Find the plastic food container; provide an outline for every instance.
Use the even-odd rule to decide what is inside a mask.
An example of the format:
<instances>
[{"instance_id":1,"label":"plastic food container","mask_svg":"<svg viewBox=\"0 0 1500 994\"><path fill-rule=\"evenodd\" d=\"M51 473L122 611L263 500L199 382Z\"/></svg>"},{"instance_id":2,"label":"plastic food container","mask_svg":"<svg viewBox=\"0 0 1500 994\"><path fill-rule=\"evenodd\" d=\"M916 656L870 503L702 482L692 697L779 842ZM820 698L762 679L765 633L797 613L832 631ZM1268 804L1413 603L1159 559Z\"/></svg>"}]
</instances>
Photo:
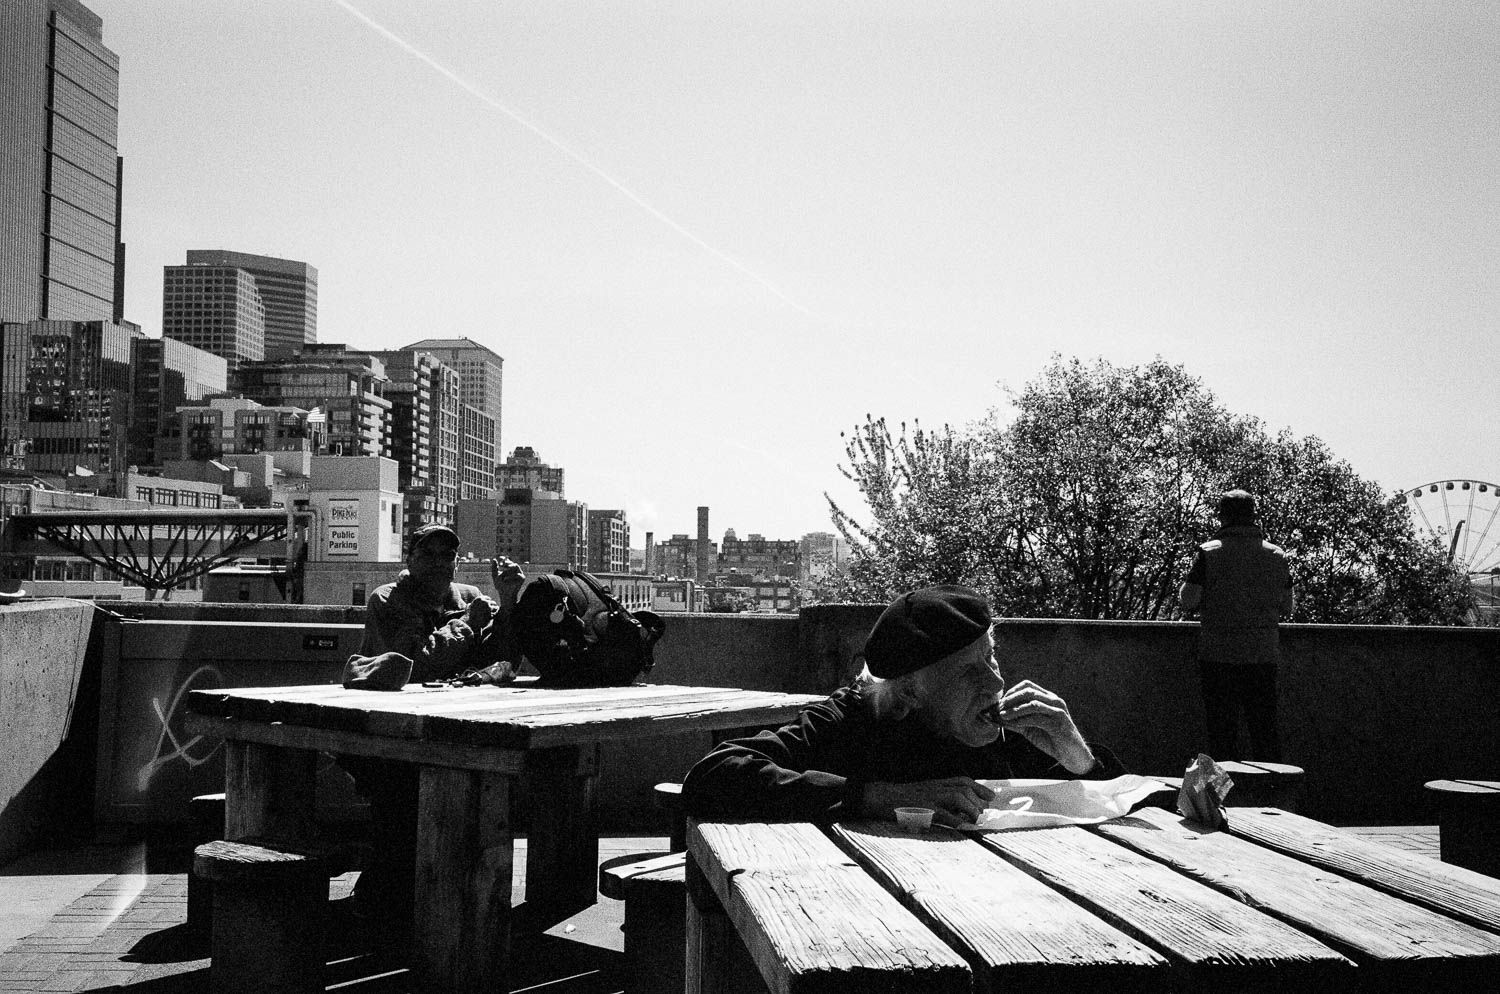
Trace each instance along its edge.
<instances>
[{"instance_id":1,"label":"plastic food container","mask_svg":"<svg viewBox=\"0 0 1500 994\"><path fill-rule=\"evenodd\" d=\"M934 810L923 807L899 807L895 809L898 825L904 829L921 832L930 828L934 815Z\"/></svg>"}]
</instances>

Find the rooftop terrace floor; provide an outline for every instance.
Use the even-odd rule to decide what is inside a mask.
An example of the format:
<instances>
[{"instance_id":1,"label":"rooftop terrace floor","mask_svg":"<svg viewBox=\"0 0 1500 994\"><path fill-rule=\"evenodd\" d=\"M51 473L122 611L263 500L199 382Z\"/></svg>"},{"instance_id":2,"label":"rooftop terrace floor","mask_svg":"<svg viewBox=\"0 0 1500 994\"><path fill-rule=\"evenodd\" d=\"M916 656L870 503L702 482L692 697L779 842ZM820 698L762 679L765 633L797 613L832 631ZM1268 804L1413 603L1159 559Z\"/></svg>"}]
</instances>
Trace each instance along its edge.
<instances>
[{"instance_id":1,"label":"rooftop terrace floor","mask_svg":"<svg viewBox=\"0 0 1500 994\"><path fill-rule=\"evenodd\" d=\"M170 840L91 844L34 852L0 869L0 992L79 992L127 987L136 994L209 994L209 963L206 946L182 938L186 912L188 848ZM622 903L601 896L597 905L534 936L516 937L514 991L532 994L601 994L623 990ZM414 988L408 971L365 950L334 927L335 940L326 975L328 987L358 994L404 994ZM1387 844L1438 858L1437 826L1351 826L1349 830ZM610 837L601 839L600 859L666 848L665 837ZM525 839L517 840L515 901L524 894ZM354 874L334 879L331 894L336 903L348 896Z\"/></svg>"}]
</instances>

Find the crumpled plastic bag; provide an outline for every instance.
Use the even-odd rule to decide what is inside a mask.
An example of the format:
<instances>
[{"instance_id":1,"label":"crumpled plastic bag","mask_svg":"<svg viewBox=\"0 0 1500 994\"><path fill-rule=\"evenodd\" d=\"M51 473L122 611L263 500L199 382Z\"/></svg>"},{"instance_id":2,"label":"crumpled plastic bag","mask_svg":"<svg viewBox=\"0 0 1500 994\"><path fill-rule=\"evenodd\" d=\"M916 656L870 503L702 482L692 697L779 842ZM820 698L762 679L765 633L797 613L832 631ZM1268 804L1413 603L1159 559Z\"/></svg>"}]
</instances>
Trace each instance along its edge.
<instances>
[{"instance_id":1,"label":"crumpled plastic bag","mask_svg":"<svg viewBox=\"0 0 1500 994\"><path fill-rule=\"evenodd\" d=\"M1178 811L1185 818L1202 824L1210 831L1220 830L1227 822L1224 800L1234 783L1226 771L1207 755L1200 752L1186 769L1178 795Z\"/></svg>"},{"instance_id":2,"label":"crumpled plastic bag","mask_svg":"<svg viewBox=\"0 0 1500 994\"><path fill-rule=\"evenodd\" d=\"M974 823L958 826L962 828L994 831L1066 825L1094 824L1127 814L1134 805L1151 793L1165 789L1164 783L1138 775L1125 775L1109 780L1055 780L1033 779L979 780L997 794Z\"/></svg>"}]
</instances>

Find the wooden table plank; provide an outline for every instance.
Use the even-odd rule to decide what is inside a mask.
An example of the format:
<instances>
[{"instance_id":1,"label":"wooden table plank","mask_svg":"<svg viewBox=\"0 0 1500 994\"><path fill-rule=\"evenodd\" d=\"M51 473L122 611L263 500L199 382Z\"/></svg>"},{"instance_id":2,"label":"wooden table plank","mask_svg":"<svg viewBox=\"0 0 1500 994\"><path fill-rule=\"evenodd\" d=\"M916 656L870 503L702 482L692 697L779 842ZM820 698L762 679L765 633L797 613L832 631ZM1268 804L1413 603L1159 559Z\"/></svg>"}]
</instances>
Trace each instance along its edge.
<instances>
[{"instance_id":1,"label":"wooden table plank","mask_svg":"<svg viewBox=\"0 0 1500 994\"><path fill-rule=\"evenodd\" d=\"M1471 780L1433 780L1424 784L1429 789L1486 795L1500 794L1500 782Z\"/></svg>"},{"instance_id":2,"label":"wooden table plank","mask_svg":"<svg viewBox=\"0 0 1500 994\"><path fill-rule=\"evenodd\" d=\"M975 970L975 991L1052 990L1116 992L1161 990L1167 960L964 835L941 828L922 834L907 832L888 822L843 822L830 829L832 839L950 946L962 952Z\"/></svg>"},{"instance_id":3,"label":"wooden table plank","mask_svg":"<svg viewBox=\"0 0 1500 994\"><path fill-rule=\"evenodd\" d=\"M789 719L804 705L822 699L814 695L794 695L734 689L654 685L602 688L553 689L530 686L425 688L411 685L398 692L348 691L334 684L310 687L219 689L189 693L189 710L193 713L355 732L393 738L423 739L504 748L546 747L661 733L770 724Z\"/></svg>"},{"instance_id":4,"label":"wooden table plank","mask_svg":"<svg viewBox=\"0 0 1500 994\"><path fill-rule=\"evenodd\" d=\"M1417 902L1450 916L1493 930L1500 930L1500 879L1495 878L1354 836L1310 819L1274 809L1245 808L1231 812L1227 829L1233 834L1292 855L1307 862L1352 877L1371 886Z\"/></svg>"},{"instance_id":5,"label":"wooden table plank","mask_svg":"<svg viewBox=\"0 0 1500 994\"><path fill-rule=\"evenodd\" d=\"M703 823L690 826L688 851L719 899L771 990L788 994L864 994L869 991L967 994L971 989L971 973L964 961L886 892L814 825L808 823Z\"/></svg>"},{"instance_id":6,"label":"wooden table plank","mask_svg":"<svg viewBox=\"0 0 1500 994\"><path fill-rule=\"evenodd\" d=\"M363 730L375 735L388 734L507 748L526 748L531 742L535 726L553 715L555 724L568 724L574 717L633 704L670 711L676 701L699 701L705 697L724 696L724 690L675 688L666 693L637 694L624 692L635 688L604 688L591 691L520 691L505 687L481 687L407 690L401 694L418 693L409 705L403 701L378 702L363 715ZM307 723L320 724L338 720L336 715L305 718Z\"/></svg>"},{"instance_id":7,"label":"wooden table plank","mask_svg":"<svg viewBox=\"0 0 1500 994\"><path fill-rule=\"evenodd\" d=\"M493 772L515 776L527 770L527 753L520 750L506 750L424 742L419 740L381 737L338 730L311 728L304 726L209 717L197 714L187 714L184 723L187 730L195 734L218 736L224 739L294 749L361 755L410 763Z\"/></svg>"},{"instance_id":8,"label":"wooden table plank","mask_svg":"<svg viewBox=\"0 0 1500 994\"><path fill-rule=\"evenodd\" d=\"M1500 937L1323 869L1310 866L1290 856L1223 832L1206 832L1198 825L1162 810L1143 808L1130 817L1105 822L1093 830L1165 863L1198 880L1327 941L1352 955L1361 966L1361 985L1373 983L1395 989L1478 989L1480 979L1500 976Z\"/></svg>"},{"instance_id":9,"label":"wooden table plank","mask_svg":"<svg viewBox=\"0 0 1500 994\"><path fill-rule=\"evenodd\" d=\"M428 718L427 737L436 740L508 747L561 744L585 737L596 739L648 735L666 731L659 726L671 722L674 732L744 724L765 713L771 721L790 718L806 704L822 698L708 689L646 699L618 698L571 706L555 706L517 715L511 721L477 720L474 712L436 714Z\"/></svg>"},{"instance_id":10,"label":"wooden table plank","mask_svg":"<svg viewBox=\"0 0 1500 994\"><path fill-rule=\"evenodd\" d=\"M1077 826L1021 831L985 833L980 841L1043 882L1059 889L1131 935L1171 957L1185 972L1184 986L1209 990L1250 989L1274 983L1288 989L1337 988L1353 982L1353 963L1330 948L1287 925L1194 882L1162 864Z\"/></svg>"}]
</instances>

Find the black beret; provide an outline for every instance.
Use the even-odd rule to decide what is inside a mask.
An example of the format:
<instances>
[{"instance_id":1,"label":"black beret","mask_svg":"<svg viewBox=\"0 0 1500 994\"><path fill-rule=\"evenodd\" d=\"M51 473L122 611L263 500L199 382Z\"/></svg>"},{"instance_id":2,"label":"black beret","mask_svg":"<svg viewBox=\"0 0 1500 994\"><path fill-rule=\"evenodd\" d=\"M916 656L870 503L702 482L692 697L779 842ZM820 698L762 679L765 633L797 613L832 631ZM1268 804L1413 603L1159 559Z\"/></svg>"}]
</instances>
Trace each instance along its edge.
<instances>
[{"instance_id":1,"label":"black beret","mask_svg":"<svg viewBox=\"0 0 1500 994\"><path fill-rule=\"evenodd\" d=\"M888 679L910 673L936 662L981 638L990 628L992 619L986 599L975 590L960 585L937 585L903 594L889 605L874 625L864 648L865 662L873 676Z\"/></svg>"}]
</instances>

